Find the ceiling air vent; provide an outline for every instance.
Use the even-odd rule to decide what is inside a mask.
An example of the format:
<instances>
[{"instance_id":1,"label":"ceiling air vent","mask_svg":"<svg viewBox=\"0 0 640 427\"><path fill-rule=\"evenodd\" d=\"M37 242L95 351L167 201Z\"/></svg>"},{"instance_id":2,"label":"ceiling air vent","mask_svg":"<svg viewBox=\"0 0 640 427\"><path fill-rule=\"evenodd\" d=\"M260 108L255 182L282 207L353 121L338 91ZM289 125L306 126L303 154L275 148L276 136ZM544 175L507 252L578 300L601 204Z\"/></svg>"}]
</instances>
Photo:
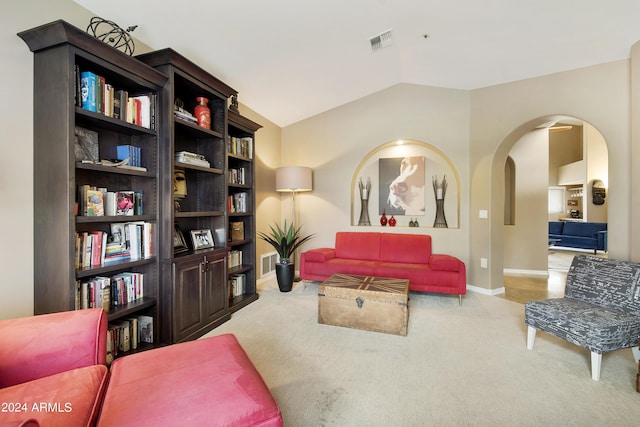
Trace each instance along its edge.
<instances>
[{"instance_id":1,"label":"ceiling air vent","mask_svg":"<svg viewBox=\"0 0 640 427\"><path fill-rule=\"evenodd\" d=\"M383 32L371 38L370 39L371 48L373 52L374 52L382 48L390 46L392 43L392 30L390 29Z\"/></svg>"}]
</instances>

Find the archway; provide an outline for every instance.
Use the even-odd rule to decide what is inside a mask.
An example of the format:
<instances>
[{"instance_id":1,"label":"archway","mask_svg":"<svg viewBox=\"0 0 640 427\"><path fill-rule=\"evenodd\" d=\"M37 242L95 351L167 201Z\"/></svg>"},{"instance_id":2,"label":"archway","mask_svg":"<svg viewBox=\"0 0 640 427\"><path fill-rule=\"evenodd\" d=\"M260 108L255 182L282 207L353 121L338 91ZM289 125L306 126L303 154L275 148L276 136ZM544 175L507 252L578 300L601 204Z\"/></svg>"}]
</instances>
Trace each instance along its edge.
<instances>
[{"instance_id":1,"label":"archway","mask_svg":"<svg viewBox=\"0 0 640 427\"><path fill-rule=\"evenodd\" d=\"M547 225L549 220L607 222L607 206L595 206L592 202L592 182L599 180L608 181L608 149L603 136L595 127L577 118L568 116L546 116L528 122L520 126L505 138L496 151L492 161L492 206L506 206L505 203L514 203L506 195L517 194L516 210L519 215L509 219L506 211L492 222L492 254L500 253L500 267L493 272L494 279L504 283L504 272L547 277L548 273L547 257L548 253ZM567 189L568 196L563 200L563 212L556 214L548 213L547 202L550 187ZM509 187L509 175L505 173L505 165L511 165L512 170L514 160L520 176L516 179L521 187L515 190ZM581 168L581 175L570 179L564 172L567 168L558 166L571 162L571 169ZM571 218L568 210L578 211L580 218ZM557 158L559 147L569 153ZM574 147L568 142L578 138ZM563 129L565 137L557 139ZM565 124L560 130L558 124ZM508 218L510 225L505 225Z\"/></svg>"}]
</instances>

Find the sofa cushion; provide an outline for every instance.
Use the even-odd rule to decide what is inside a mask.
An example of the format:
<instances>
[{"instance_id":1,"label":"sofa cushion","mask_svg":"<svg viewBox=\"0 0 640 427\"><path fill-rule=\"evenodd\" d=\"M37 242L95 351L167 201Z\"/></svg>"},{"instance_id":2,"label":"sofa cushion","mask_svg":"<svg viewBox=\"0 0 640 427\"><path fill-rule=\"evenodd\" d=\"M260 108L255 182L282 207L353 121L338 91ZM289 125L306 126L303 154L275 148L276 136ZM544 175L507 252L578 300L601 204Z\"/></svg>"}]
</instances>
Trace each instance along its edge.
<instances>
[{"instance_id":1,"label":"sofa cushion","mask_svg":"<svg viewBox=\"0 0 640 427\"><path fill-rule=\"evenodd\" d=\"M332 248L319 248L304 252L304 254L306 261L313 262L325 262L335 257L335 250Z\"/></svg>"},{"instance_id":2,"label":"sofa cushion","mask_svg":"<svg viewBox=\"0 0 640 427\"><path fill-rule=\"evenodd\" d=\"M584 237L595 238L598 232L607 230L607 223L587 222L566 222L563 228L563 235Z\"/></svg>"},{"instance_id":3,"label":"sofa cushion","mask_svg":"<svg viewBox=\"0 0 640 427\"><path fill-rule=\"evenodd\" d=\"M556 298L525 303L525 324L552 334L597 353L602 353L629 347L637 346L637 338L640 334L640 317L625 313L606 309L590 303L569 298Z\"/></svg>"},{"instance_id":4,"label":"sofa cushion","mask_svg":"<svg viewBox=\"0 0 640 427\"><path fill-rule=\"evenodd\" d=\"M282 417L278 406L262 378L235 337L229 333L221 335L159 348L117 359L112 364L109 384L98 421L98 426L202 426L282 426Z\"/></svg>"},{"instance_id":5,"label":"sofa cushion","mask_svg":"<svg viewBox=\"0 0 640 427\"><path fill-rule=\"evenodd\" d=\"M548 232L551 235L557 235L562 234L564 222L560 221L549 221L548 226L549 229Z\"/></svg>"},{"instance_id":6,"label":"sofa cushion","mask_svg":"<svg viewBox=\"0 0 640 427\"><path fill-rule=\"evenodd\" d=\"M587 257L582 255L574 257L567 276L565 288L565 297L582 301L613 310L622 311L637 316L640 322L640 264L619 260L596 257Z\"/></svg>"},{"instance_id":7,"label":"sofa cushion","mask_svg":"<svg viewBox=\"0 0 640 427\"><path fill-rule=\"evenodd\" d=\"M388 233L381 233L380 242L380 261L387 262L416 263L428 264L431 254L431 236L427 235L411 235Z\"/></svg>"},{"instance_id":8,"label":"sofa cushion","mask_svg":"<svg viewBox=\"0 0 640 427\"><path fill-rule=\"evenodd\" d=\"M380 253L380 233L358 232L338 232L336 235L336 244L335 249L337 258L359 260L375 260L379 259Z\"/></svg>"},{"instance_id":9,"label":"sofa cushion","mask_svg":"<svg viewBox=\"0 0 640 427\"><path fill-rule=\"evenodd\" d=\"M41 426L65 427L72 426L91 426L95 421L106 383L107 369L105 365L95 365L71 370L0 389L0 402L17 402L26 404L24 412L13 411L0 413L0 425L23 422L29 419L35 420Z\"/></svg>"}]
</instances>

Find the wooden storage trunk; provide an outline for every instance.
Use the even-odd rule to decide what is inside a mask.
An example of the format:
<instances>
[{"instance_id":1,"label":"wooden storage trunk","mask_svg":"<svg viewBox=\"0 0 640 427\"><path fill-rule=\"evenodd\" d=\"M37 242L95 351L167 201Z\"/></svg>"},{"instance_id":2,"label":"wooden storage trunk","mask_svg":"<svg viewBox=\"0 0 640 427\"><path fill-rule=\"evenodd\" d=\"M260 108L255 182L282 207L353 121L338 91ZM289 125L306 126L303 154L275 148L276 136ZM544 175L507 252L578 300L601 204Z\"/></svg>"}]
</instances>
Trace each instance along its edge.
<instances>
[{"instance_id":1,"label":"wooden storage trunk","mask_svg":"<svg viewBox=\"0 0 640 427\"><path fill-rule=\"evenodd\" d=\"M342 274L334 274L318 287L318 323L366 330L406 336L409 312L408 302L409 286L409 281L405 279L383 278Z\"/></svg>"}]
</instances>

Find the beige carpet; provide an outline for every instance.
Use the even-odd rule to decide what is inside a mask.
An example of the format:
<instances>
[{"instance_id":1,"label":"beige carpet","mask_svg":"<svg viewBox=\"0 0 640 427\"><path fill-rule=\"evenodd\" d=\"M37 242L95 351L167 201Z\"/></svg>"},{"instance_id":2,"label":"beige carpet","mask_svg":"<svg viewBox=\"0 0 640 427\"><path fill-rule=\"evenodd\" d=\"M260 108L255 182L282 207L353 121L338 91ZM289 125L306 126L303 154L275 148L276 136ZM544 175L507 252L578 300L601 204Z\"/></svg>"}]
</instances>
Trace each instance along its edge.
<instances>
[{"instance_id":1,"label":"beige carpet","mask_svg":"<svg viewBox=\"0 0 640 427\"><path fill-rule=\"evenodd\" d=\"M233 315L232 319L208 335L234 332L271 389L281 408L286 426L609 426L636 426L640 424L640 394L635 391L636 364L630 349L605 354L602 363L601 381L591 381L589 352L539 331L534 350L527 350L523 305L494 297L469 292L460 308L456 297L411 293L408 336L404 337L317 324L317 283L308 284L296 283L291 293L279 293L275 280L261 286L259 300Z\"/></svg>"}]
</instances>

